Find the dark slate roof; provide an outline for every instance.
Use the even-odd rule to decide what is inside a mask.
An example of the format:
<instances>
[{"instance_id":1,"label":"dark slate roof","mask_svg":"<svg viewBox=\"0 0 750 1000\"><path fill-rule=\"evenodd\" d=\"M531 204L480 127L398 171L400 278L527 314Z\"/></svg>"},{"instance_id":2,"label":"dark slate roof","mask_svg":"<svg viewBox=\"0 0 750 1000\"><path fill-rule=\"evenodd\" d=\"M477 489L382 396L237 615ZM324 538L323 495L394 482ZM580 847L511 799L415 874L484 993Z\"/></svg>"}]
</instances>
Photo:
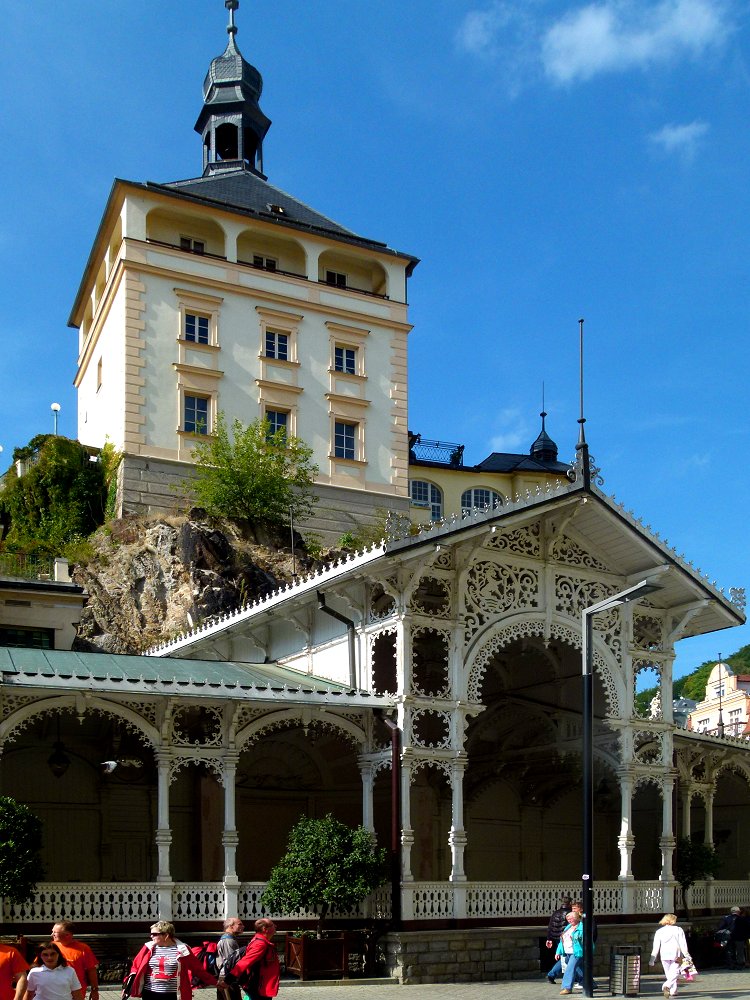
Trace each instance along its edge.
<instances>
[{"instance_id":1,"label":"dark slate roof","mask_svg":"<svg viewBox=\"0 0 750 1000\"><path fill-rule=\"evenodd\" d=\"M569 467L568 464L555 461L538 461L529 455L493 452L473 469L477 472L496 472L507 473L521 471L565 473Z\"/></svg>"},{"instance_id":2,"label":"dark slate roof","mask_svg":"<svg viewBox=\"0 0 750 1000\"><path fill-rule=\"evenodd\" d=\"M206 176L159 184L151 182L146 185L149 189L167 191L188 197L210 205L217 205L255 215L267 221L296 228L301 228L382 252L394 254L398 253L384 243L361 236L333 221L287 193L271 184L256 173L241 167L229 170L218 170ZM282 207L283 214L271 211L271 205ZM409 254L402 254L406 257L417 263L417 259Z\"/></svg>"}]
</instances>

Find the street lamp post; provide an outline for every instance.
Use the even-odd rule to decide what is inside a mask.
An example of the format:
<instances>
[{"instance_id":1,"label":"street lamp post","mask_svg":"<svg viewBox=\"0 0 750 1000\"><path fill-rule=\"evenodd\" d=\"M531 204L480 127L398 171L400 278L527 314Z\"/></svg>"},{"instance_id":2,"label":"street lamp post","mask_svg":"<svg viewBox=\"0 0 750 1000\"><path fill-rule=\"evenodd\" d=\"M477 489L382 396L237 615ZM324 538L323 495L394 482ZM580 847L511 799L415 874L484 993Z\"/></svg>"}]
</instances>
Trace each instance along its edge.
<instances>
[{"instance_id":1,"label":"street lamp post","mask_svg":"<svg viewBox=\"0 0 750 1000\"><path fill-rule=\"evenodd\" d=\"M724 738L725 732L725 728L723 718L722 704L723 688L723 669L724 665L719 655L719 687L718 691L719 695L719 707L717 727L717 735Z\"/></svg>"},{"instance_id":2,"label":"street lamp post","mask_svg":"<svg viewBox=\"0 0 750 1000\"><path fill-rule=\"evenodd\" d=\"M593 929L594 907L593 850L593 821L594 809L593 754L594 691L593 686L593 616L619 606L636 601L659 588L645 579L639 583L582 610L582 669L583 673L582 716L583 798L583 854L582 899L584 916L583 957L584 996L593 998Z\"/></svg>"},{"instance_id":3,"label":"street lamp post","mask_svg":"<svg viewBox=\"0 0 750 1000\"><path fill-rule=\"evenodd\" d=\"M50 407L53 414L54 426L54 435L57 436L58 432L58 415L60 411L61 407L59 403L53 402Z\"/></svg>"}]
</instances>

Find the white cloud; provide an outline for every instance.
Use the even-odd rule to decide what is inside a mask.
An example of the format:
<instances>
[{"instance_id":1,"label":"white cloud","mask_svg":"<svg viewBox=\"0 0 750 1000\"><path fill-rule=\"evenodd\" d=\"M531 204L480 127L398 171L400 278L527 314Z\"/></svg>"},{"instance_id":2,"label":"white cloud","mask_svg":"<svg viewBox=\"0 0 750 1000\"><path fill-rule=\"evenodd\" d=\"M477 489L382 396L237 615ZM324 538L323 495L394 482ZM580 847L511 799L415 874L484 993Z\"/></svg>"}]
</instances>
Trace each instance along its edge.
<instances>
[{"instance_id":1,"label":"white cloud","mask_svg":"<svg viewBox=\"0 0 750 1000\"><path fill-rule=\"evenodd\" d=\"M656 145L661 147L665 152L677 154L687 160L692 159L699 143L709 130L708 123L701 121L695 121L691 123L679 125L675 124L667 124L657 131L650 134L649 138Z\"/></svg>"},{"instance_id":2,"label":"white cloud","mask_svg":"<svg viewBox=\"0 0 750 1000\"><path fill-rule=\"evenodd\" d=\"M520 410L508 408L499 413L496 422L499 426L499 432L490 439L489 446L492 451L517 453L521 447L524 452L528 451L533 440L525 420L522 416Z\"/></svg>"},{"instance_id":3,"label":"white cloud","mask_svg":"<svg viewBox=\"0 0 750 1000\"><path fill-rule=\"evenodd\" d=\"M579 5L560 16L553 16L545 0L492 0L464 15L455 39L460 50L475 57L494 61L507 74L511 68L515 78L522 76L527 80L540 74L561 85L590 79L600 74L642 69L700 55L724 42L732 28L732 12L737 0L601 0Z\"/></svg>"},{"instance_id":4,"label":"white cloud","mask_svg":"<svg viewBox=\"0 0 750 1000\"><path fill-rule=\"evenodd\" d=\"M656 4L634 0L603 0L567 14L547 30L542 41L542 58L546 74L558 83L589 79L597 74L645 67L674 60L682 56L697 56L709 48L723 42L729 30L725 3L721 0L663 0Z\"/></svg>"}]
</instances>

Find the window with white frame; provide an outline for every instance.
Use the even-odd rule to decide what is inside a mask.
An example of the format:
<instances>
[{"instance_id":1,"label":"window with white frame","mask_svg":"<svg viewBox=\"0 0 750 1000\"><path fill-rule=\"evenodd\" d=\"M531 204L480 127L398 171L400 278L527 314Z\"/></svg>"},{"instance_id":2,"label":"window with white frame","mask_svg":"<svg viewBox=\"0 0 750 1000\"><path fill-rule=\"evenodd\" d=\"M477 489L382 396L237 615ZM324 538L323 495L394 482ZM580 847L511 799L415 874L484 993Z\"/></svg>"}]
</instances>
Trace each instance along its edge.
<instances>
[{"instance_id":1,"label":"window with white frame","mask_svg":"<svg viewBox=\"0 0 750 1000\"><path fill-rule=\"evenodd\" d=\"M436 486L428 481L418 480L412 480L410 484L411 502L416 506L430 509L431 521L440 520L442 517L443 505L443 498L442 491Z\"/></svg>"},{"instance_id":2,"label":"window with white frame","mask_svg":"<svg viewBox=\"0 0 750 1000\"><path fill-rule=\"evenodd\" d=\"M265 418L268 424L268 436L271 437L281 430L287 435L289 428L289 411L267 409L265 412Z\"/></svg>"},{"instance_id":3,"label":"window with white frame","mask_svg":"<svg viewBox=\"0 0 750 1000\"><path fill-rule=\"evenodd\" d=\"M708 729L709 719L705 718L697 721L697 732L706 732Z\"/></svg>"},{"instance_id":4,"label":"window with white frame","mask_svg":"<svg viewBox=\"0 0 750 1000\"><path fill-rule=\"evenodd\" d=\"M347 288L347 274L328 269L326 272L326 284L340 288Z\"/></svg>"},{"instance_id":5,"label":"window with white frame","mask_svg":"<svg viewBox=\"0 0 750 1000\"><path fill-rule=\"evenodd\" d=\"M357 457L357 436L358 426L356 423L343 421L335 421L334 426L334 457L342 459L355 460Z\"/></svg>"},{"instance_id":6,"label":"window with white frame","mask_svg":"<svg viewBox=\"0 0 750 1000\"><path fill-rule=\"evenodd\" d=\"M476 487L465 491L462 495L461 500L462 513L470 512L473 508L482 509L493 508L502 504L503 500L502 496L494 490Z\"/></svg>"},{"instance_id":7,"label":"window with white frame","mask_svg":"<svg viewBox=\"0 0 750 1000\"><path fill-rule=\"evenodd\" d=\"M334 370L339 373L353 375L357 373L357 348L336 344L334 348Z\"/></svg>"},{"instance_id":8,"label":"window with white frame","mask_svg":"<svg viewBox=\"0 0 750 1000\"><path fill-rule=\"evenodd\" d=\"M205 253L205 242L188 236L180 236L180 248L197 254L201 254Z\"/></svg>"},{"instance_id":9,"label":"window with white frame","mask_svg":"<svg viewBox=\"0 0 750 1000\"><path fill-rule=\"evenodd\" d=\"M210 399L204 396L184 394L183 430L187 433L205 435L210 432L209 417Z\"/></svg>"},{"instance_id":10,"label":"window with white frame","mask_svg":"<svg viewBox=\"0 0 750 1000\"><path fill-rule=\"evenodd\" d=\"M267 329L265 333L265 357L277 360L289 361L289 335L288 333Z\"/></svg>"},{"instance_id":11,"label":"window with white frame","mask_svg":"<svg viewBox=\"0 0 750 1000\"><path fill-rule=\"evenodd\" d=\"M185 312L184 317L184 339L199 344L209 344L210 340L210 316L191 312Z\"/></svg>"},{"instance_id":12,"label":"window with white frame","mask_svg":"<svg viewBox=\"0 0 750 1000\"><path fill-rule=\"evenodd\" d=\"M272 271L277 270L278 262L276 259L259 254L254 254L252 263L254 267Z\"/></svg>"}]
</instances>

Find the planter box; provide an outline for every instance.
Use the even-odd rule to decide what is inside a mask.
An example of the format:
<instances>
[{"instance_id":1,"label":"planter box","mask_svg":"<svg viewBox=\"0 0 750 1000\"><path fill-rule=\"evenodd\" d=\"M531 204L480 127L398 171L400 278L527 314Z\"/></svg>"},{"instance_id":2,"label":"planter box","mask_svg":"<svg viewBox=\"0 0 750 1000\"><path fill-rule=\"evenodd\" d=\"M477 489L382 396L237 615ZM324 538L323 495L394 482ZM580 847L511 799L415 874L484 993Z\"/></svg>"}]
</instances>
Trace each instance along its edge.
<instances>
[{"instance_id":1,"label":"planter box","mask_svg":"<svg viewBox=\"0 0 750 1000\"><path fill-rule=\"evenodd\" d=\"M295 937L287 932L285 942L285 964L287 972L296 975L302 980L324 976L337 976L341 978L349 978L349 936L345 933L339 936L319 938L305 936Z\"/></svg>"}]
</instances>

